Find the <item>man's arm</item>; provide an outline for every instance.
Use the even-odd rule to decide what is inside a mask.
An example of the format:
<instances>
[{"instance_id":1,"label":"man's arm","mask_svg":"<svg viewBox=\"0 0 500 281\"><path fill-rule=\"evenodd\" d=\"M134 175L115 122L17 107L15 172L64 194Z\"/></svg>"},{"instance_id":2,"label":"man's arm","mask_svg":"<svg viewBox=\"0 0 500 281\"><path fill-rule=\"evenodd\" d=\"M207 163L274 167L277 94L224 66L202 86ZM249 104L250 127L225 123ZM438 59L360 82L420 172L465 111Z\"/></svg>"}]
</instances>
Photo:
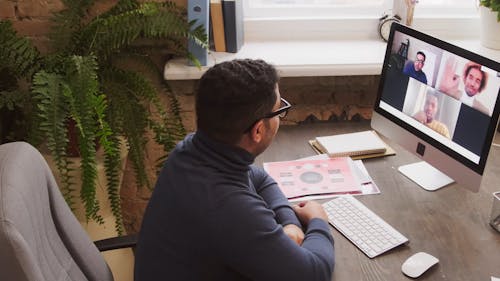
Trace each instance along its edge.
<instances>
[{"instance_id":1,"label":"man's arm","mask_svg":"<svg viewBox=\"0 0 500 281\"><path fill-rule=\"evenodd\" d=\"M260 168L256 166L251 166L250 179L255 187L256 191L264 200L268 204L269 208L275 212L276 216L277 222L285 226L289 224L293 224L302 229L302 226L294 211L289 203L288 199L284 195L273 178L269 176L267 172Z\"/></svg>"},{"instance_id":2,"label":"man's arm","mask_svg":"<svg viewBox=\"0 0 500 281\"><path fill-rule=\"evenodd\" d=\"M311 202L300 208L301 218L307 229L303 243L300 247L284 233L283 229L277 222L274 214L260 196L247 190L239 189L228 193L220 199L215 210L202 228L207 230L207 244L218 258L228 267L252 280L283 280L292 281L297 280L320 281L330 281L334 265L334 242L327 222L318 214L323 209L319 203Z\"/></svg>"},{"instance_id":3,"label":"man's arm","mask_svg":"<svg viewBox=\"0 0 500 281\"><path fill-rule=\"evenodd\" d=\"M257 192L276 214L277 222L283 225L283 229L287 236L299 245L301 245L305 236L302 226L287 199L281 191L274 180L262 169L252 165L252 169L250 174L250 178Z\"/></svg>"}]
</instances>

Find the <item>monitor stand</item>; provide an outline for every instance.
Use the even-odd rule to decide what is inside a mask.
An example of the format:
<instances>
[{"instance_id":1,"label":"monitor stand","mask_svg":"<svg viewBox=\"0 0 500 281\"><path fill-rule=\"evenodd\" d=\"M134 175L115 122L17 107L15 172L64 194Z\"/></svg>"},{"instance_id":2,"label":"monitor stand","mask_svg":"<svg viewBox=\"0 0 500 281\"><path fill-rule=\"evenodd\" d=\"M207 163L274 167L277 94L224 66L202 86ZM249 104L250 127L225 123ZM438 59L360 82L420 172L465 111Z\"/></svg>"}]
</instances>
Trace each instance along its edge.
<instances>
[{"instance_id":1,"label":"monitor stand","mask_svg":"<svg viewBox=\"0 0 500 281\"><path fill-rule=\"evenodd\" d=\"M407 177L419 185L424 189L430 191L434 191L441 188L454 182L454 180L449 177L432 166L424 161L414 163L405 165L399 167L398 170Z\"/></svg>"}]
</instances>

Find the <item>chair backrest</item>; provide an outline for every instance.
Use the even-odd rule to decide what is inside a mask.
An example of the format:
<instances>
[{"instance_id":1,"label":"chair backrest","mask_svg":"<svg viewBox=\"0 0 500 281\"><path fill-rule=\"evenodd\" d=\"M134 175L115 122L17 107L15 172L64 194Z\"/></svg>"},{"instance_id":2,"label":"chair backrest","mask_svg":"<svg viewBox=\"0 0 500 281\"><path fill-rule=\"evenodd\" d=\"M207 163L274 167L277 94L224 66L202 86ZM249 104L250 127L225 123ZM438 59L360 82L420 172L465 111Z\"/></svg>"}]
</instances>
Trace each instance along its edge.
<instances>
[{"instance_id":1,"label":"chair backrest","mask_svg":"<svg viewBox=\"0 0 500 281\"><path fill-rule=\"evenodd\" d=\"M66 203L43 156L30 144L23 142L15 142L0 145L0 275L2 280L34 280L38 281L75 280L97 280L101 281L113 280L111 271L100 253L75 217Z\"/></svg>"}]
</instances>

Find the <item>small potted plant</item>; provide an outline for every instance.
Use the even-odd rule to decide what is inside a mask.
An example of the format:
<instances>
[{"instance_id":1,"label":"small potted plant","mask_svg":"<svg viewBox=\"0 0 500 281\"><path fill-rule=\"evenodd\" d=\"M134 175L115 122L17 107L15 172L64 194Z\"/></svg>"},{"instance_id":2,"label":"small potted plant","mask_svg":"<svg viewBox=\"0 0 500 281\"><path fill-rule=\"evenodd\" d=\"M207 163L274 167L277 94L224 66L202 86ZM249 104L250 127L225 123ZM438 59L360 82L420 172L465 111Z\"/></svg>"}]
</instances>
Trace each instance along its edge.
<instances>
[{"instance_id":1,"label":"small potted plant","mask_svg":"<svg viewBox=\"0 0 500 281\"><path fill-rule=\"evenodd\" d=\"M479 0L481 25L480 30L480 40L482 45L488 48L496 49L500 49L500 0Z\"/></svg>"}]
</instances>

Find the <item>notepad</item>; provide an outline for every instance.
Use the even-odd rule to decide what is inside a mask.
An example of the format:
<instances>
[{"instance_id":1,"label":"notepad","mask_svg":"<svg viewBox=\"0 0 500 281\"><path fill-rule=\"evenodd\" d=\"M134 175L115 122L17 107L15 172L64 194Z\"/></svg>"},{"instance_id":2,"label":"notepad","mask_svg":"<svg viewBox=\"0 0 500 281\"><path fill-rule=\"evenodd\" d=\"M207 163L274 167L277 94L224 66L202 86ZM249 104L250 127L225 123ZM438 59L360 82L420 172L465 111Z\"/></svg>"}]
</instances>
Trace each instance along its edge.
<instances>
[{"instance_id":1,"label":"notepad","mask_svg":"<svg viewBox=\"0 0 500 281\"><path fill-rule=\"evenodd\" d=\"M317 144L320 146L321 150L328 154L331 157L337 157L352 156L385 152L387 148L385 143L380 138L373 129L368 131L365 131L353 133L325 136L316 137Z\"/></svg>"}]
</instances>

